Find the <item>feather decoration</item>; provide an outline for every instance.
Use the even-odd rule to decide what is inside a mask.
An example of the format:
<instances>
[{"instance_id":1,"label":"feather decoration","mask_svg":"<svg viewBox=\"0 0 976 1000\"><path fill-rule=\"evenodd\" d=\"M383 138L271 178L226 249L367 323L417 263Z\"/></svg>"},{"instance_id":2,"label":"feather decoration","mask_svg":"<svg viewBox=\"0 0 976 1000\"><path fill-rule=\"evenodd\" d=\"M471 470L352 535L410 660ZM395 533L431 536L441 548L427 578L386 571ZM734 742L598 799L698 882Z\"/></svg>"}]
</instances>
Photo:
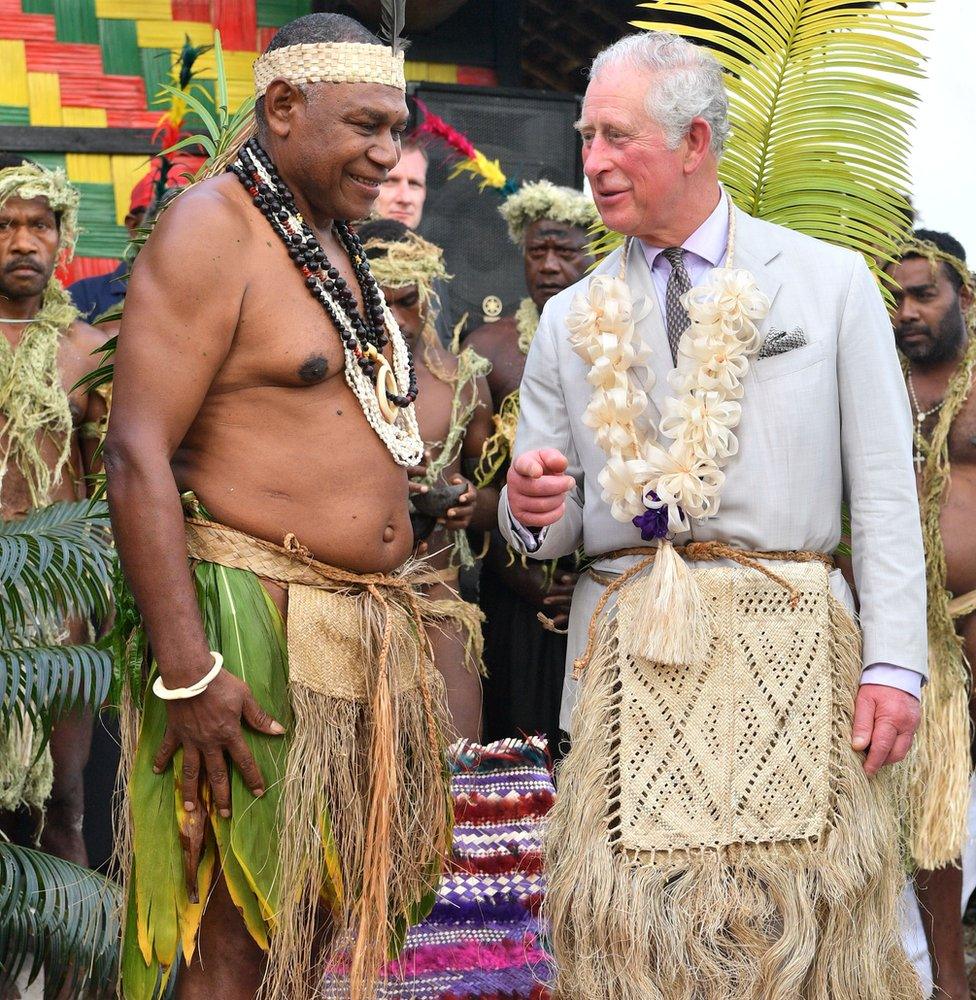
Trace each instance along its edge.
<instances>
[{"instance_id":1,"label":"feather decoration","mask_svg":"<svg viewBox=\"0 0 976 1000\"><path fill-rule=\"evenodd\" d=\"M389 44L394 55L398 53L403 46L400 37L404 27L405 17L405 0L381 0L380 4L381 10L380 35L383 41Z\"/></svg>"},{"instance_id":2,"label":"feather decoration","mask_svg":"<svg viewBox=\"0 0 976 1000\"><path fill-rule=\"evenodd\" d=\"M470 173L479 183L479 188L482 192L489 187L506 196L518 189L518 183L507 178L501 167L498 159L490 160L474 146L470 139L443 119L430 111L421 99L414 98L416 105L425 118L415 131L415 135L427 135L442 141L463 159L453 167L449 179L453 179L463 173Z\"/></svg>"}]
</instances>

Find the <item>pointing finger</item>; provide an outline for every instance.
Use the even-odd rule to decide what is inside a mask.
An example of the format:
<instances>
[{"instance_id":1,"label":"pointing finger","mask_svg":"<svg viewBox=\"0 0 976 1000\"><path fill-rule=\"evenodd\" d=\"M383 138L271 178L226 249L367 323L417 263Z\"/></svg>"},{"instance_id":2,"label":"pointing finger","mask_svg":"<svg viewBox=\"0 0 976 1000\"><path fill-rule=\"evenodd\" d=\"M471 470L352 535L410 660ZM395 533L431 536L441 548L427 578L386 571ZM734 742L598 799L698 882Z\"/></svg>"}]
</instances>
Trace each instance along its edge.
<instances>
[{"instance_id":1,"label":"pointing finger","mask_svg":"<svg viewBox=\"0 0 976 1000\"><path fill-rule=\"evenodd\" d=\"M549 497L556 497L561 498L576 486L575 480L571 476L561 475L545 475L538 478L524 481L519 484L519 491L523 496L540 498Z\"/></svg>"},{"instance_id":2,"label":"pointing finger","mask_svg":"<svg viewBox=\"0 0 976 1000\"><path fill-rule=\"evenodd\" d=\"M513 469L518 475L534 479L542 476L545 470L543 464L537 457L537 453L529 452L516 458L513 464Z\"/></svg>"},{"instance_id":3,"label":"pointing finger","mask_svg":"<svg viewBox=\"0 0 976 1000\"><path fill-rule=\"evenodd\" d=\"M552 448L546 448L540 450L538 454L540 460L544 466L546 471L551 474L559 474L565 472L568 466L568 462L566 458L559 450Z\"/></svg>"}]
</instances>

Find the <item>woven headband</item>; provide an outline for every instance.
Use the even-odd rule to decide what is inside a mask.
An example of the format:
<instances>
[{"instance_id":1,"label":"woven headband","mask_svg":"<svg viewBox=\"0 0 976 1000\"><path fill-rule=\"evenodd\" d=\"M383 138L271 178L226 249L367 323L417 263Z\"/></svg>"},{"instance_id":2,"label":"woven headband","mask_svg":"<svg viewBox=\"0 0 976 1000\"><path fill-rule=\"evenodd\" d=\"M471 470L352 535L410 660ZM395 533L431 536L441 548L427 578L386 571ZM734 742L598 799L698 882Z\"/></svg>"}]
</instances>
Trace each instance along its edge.
<instances>
[{"instance_id":1,"label":"woven headband","mask_svg":"<svg viewBox=\"0 0 976 1000\"><path fill-rule=\"evenodd\" d=\"M69 182L63 168L50 170L37 164L27 163L18 166L0 169L0 209L11 197L19 197L28 200L39 197L46 198L52 211L61 214L59 229L59 250L64 262L70 260L78 234L78 210L80 198L79 191Z\"/></svg>"},{"instance_id":2,"label":"woven headband","mask_svg":"<svg viewBox=\"0 0 976 1000\"><path fill-rule=\"evenodd\" d=\"M402 50L394 54L389 46L365 43L343 42L288 45L263 54L254 63L255 93L261 97L274 79L281 78L297 84L326 82L333 83L376 83L395 87L405 92L404 54Z\"/></svg>"}]
</instances>

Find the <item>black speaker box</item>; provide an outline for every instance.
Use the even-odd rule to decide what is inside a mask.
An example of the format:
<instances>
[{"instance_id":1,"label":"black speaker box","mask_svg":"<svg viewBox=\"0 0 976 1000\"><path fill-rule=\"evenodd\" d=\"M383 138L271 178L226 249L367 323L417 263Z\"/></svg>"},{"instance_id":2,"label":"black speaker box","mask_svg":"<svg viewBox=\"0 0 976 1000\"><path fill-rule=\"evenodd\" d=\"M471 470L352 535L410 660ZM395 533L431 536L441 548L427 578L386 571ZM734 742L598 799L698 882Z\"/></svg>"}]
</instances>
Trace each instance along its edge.
<instances>
[{"instance_id":1,"label":"black speaker box","mask_svg":"<svg viewBox=\"0 0 976 1000\"><path fill-rule=\"evenodd\" d=\"M509 180L530 181L546 178L557 184L580 188L582 184L579 140L573 126L579 115L579 99L573 94L506 88L486 88L423 83L410 85L410 94L421 99L428 109L465 135L490 160L497 160ZM428 193L420 233L444 249L447 269L454 276L449 288L450 309L455 321L468 314L467 331L485 322L484 301L491 295L501 300L503 315L511 313L525 294L522 254L509 240L506 225L498 211L503 198L494 188L480 189L469 173L447 180L459 156L447 152L439 139L429 146Z\"/></svg>"}]
</instances>

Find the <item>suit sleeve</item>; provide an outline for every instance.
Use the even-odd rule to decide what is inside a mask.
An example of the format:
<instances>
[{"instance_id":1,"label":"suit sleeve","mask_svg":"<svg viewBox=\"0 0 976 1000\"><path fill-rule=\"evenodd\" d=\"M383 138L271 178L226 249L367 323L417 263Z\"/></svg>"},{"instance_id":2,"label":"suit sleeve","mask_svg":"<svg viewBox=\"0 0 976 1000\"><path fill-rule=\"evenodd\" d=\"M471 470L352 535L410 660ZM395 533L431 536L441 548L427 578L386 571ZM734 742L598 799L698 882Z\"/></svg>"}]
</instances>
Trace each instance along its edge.
<instances>
[{"instance_id":1,"label":"suit sleeve","mask_svg":"<svg viewBox=\"0 0 976 1000\"><path fill-rule=\"evenodd\" d=\"M527 528L516 532L508 504L507 487L502 490L499 505L499 527L502 534L515 550L541 560L548 560L575 552L582 540L583 508L583 475L572 434L563 391L556 344L556 313L548 304L544 311L527 358L520 389L520 413L513 455L518 456L528 451L544 448L556 448L568 459L567 473L576 480L576 488L567 495L564 515L560 520L538 534L535 549L526 543Z\"/></svg>"},{"instance_id":2,"label":"suit sleeve","mask_svg":"<svg viewBox=\"0 0 976 1000\"><path fill-rule=\"evenodd\" d=\"M841 424L841 444L846 498L850 506L854 573L859 596L864 665L887 664L906 668L928 676L925 566L915 477L912 462L912 423L904 379L897 356L891 327L878 286L860 255L856 256L839 334L837 362Z\"/></svg>"}]
</instances>

